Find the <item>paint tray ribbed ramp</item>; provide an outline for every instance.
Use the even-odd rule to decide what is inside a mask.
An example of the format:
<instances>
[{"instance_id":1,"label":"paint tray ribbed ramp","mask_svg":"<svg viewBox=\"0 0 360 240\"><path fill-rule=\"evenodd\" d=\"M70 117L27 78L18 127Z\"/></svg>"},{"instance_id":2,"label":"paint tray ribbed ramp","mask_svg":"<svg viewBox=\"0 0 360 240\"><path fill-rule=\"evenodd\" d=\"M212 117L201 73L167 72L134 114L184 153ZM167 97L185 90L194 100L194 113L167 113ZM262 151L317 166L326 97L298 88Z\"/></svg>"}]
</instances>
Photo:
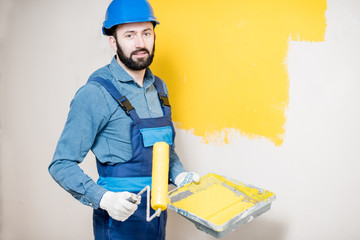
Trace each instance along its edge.
<instances>
[{"instance_id":1,"label":"paint tray ribbed ramp","mask_svg":"<svg viewBox=\"0 0 360 240\"><path fill-rule=\"evenodd\" d=\"M271 204L275 199L275 194L271 192L249 185L244 184L213 173L202 176L199 183L191 183L179 188L173 190L169 192L169 199L168 208L183 216L193 222L197 228L215 237L219 238L232 231L239 226L248 222L270 209Z\"/></svg>"}]
</instances>

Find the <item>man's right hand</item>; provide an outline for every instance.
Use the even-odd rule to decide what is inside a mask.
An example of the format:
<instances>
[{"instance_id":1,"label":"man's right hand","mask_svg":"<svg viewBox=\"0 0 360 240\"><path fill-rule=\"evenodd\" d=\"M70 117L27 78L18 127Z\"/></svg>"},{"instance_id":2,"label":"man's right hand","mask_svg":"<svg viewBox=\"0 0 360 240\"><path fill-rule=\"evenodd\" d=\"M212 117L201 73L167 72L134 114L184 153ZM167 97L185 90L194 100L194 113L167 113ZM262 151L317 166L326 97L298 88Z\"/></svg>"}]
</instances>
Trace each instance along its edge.
<instances>
[{"instance_id":1,"label":"man's right hand","mask_svg":"<svg viewBox=\"0 0 360 240\"><path fill-rule=\"evenodd\" d=\"M137 195L134 194L129 192L117 192L119 193L108 191L103 196L100 202L100 208L106 210L110 216L111 217L116 220L120 221L124 221L130 217L136 210L138 206L136 205L140 203L140 196L135 204L131 202L127 199L133 198Z\"/></svg>"}]
</instances>

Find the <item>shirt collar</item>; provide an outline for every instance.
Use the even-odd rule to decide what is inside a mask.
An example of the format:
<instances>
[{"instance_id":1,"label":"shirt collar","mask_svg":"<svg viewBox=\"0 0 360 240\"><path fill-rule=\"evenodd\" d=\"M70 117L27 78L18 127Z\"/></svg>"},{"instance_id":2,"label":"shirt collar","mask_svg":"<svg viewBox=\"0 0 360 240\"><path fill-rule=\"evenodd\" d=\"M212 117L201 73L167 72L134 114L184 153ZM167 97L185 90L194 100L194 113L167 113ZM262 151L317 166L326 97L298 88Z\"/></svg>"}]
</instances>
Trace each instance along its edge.
<instances>
[{"instance_id":1,"label":"shirt collar","mask_svg":"<svg viewBox=\"0 0 360 240\"><path fill-rule=\"evenodd\" d=\"M132 82L136 83L132 77L120 66L116 59L116 56L114 56L110 64L110 69L117 81L124 82ZM149 68L147 68L145 72L144 78L143 87L147 88L149 86L153 83L155 79L154 76Z\"/></svg>"}]
</instances>

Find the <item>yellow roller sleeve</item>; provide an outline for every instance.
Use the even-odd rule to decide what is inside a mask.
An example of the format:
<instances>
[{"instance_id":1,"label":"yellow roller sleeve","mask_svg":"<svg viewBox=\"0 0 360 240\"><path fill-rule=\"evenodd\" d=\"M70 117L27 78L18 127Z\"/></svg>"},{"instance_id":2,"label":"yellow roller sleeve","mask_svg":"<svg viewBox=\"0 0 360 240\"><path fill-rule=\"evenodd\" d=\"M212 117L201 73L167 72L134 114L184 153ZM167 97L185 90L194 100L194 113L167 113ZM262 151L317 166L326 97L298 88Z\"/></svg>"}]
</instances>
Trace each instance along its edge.
<instances>
[{"instance_id":1,"label":"yellow roller sleeve","mask_svg":"<svg viewBox=\"0 0 360 240\"><path fill-rule=\"evenodd\" d=\"M152 176L151 199L151 207L156 210L160 208L163 212L167 208L168 196L168 184L169 162L169 145L164 142L158 142L153 145L153 155Z\"/></svg>"}]
</instances>

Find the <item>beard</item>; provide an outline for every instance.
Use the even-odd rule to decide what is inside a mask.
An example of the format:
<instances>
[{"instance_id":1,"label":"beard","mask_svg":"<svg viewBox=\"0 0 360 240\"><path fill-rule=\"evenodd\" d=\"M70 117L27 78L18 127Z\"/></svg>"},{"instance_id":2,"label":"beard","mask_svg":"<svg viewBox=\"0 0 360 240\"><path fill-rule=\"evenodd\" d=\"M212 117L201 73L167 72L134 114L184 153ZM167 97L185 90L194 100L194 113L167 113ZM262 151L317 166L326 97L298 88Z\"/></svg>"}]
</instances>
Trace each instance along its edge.
<instances>
[{"instance_id":1,"label":"beard","mask_svg":"<svg viewBox=\"0 0 360 240\"><path fill-rule=\"evenodd\" d=\"M145 69L150 66L154 57L155 45L154 43L153 48L151 54L150 53L148 49L144 48L131 52L130 56L128 57L125 55L122 49L119 45L117 41L116 40L117 50L117 54L118 56L120 61L127 67L132 70L138 71L141 70ZM133 55L137 54L139 52L145 52L149 55L148 56L147 58L139 59L136 61L132 59Z\"/></svg>"}]
</instances>

